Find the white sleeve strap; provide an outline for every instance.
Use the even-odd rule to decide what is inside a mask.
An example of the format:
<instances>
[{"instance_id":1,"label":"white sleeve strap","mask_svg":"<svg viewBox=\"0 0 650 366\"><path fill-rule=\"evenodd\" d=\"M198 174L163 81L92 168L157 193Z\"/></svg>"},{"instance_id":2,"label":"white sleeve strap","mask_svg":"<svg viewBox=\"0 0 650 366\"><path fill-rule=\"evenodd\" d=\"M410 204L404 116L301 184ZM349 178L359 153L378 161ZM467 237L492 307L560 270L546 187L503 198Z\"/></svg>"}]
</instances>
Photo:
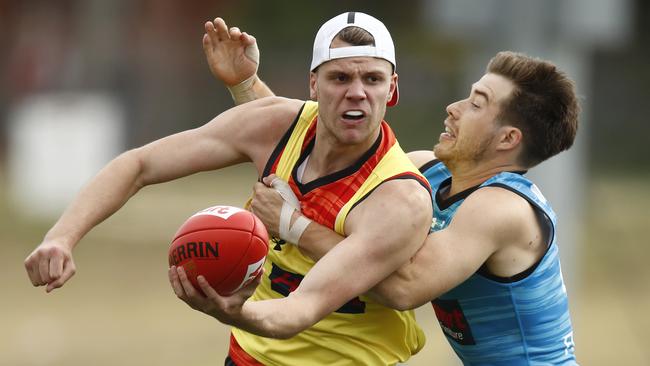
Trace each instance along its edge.
<instances>
[{"instance_id":1,"label":"white sleeve strap","mask_svg":"<svg viewBox=\"0 0 650 366\"><path fill-rule=\"evenodd\" d=\"M291 227L288 233L286 240L294 245L299 246L299 241L302 235L308 226L312 221L304 216L300 215Z\"/></svg>"},{"instance_id":2,"label":"white sleeve strap","mask_svg":"<svg viewBox=\"0 0 650 366\"><path fill-rule=\"evenodd\" d=\"M290 232L290 223L292 215L295 209L289 205L285 200L282 205L281 212L280 216L279 229L280 238L288 241L288 237Z\"/></svg>"},{"instance_id":3,"label":"white sleeve strap","mask_svg":"<svg viewBox=\"0 0 650 366\"><path fill-rule=\"evenodd\" d=\"M311 222L309 219L301 215L296 220L292 226L291 224L291 220L294 210L300 212L300 204L298 199L287 182L278 177L277 177L271 182L271 186L280 194L284 201L282 207L280 217L279 230L280 238L285 240L290 243L297 245L301 236Z\"/></svg>"}]
</instances>

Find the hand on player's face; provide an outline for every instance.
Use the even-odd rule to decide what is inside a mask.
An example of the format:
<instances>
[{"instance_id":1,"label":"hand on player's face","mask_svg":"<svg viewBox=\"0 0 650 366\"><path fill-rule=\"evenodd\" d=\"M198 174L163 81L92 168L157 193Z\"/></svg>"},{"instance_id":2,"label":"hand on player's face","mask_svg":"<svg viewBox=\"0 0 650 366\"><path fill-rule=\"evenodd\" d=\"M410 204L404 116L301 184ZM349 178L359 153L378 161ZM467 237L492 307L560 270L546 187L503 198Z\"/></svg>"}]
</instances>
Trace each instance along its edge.
<instances>
[{"instance_id":1,"label":"hand on player's face","mask_svg":"<svg viewBox=\"0 0 650 366\"><path fill-rule=\"evenodd\" d=\"M75 274L76 268L72 256L71 249L63 245L51 242L43 242L27 257L24 263L26 270L31 281L34 286L41 286L46 285L46 292L50 292L55 289L61 287L70 278Z\"/></svg>"},{"instance_id":2,"label":"hand on player's face","mask_svg":"<svg viewBox=\"0 0 650 366\"><path fill-rule=\"evenodd\" d=\"M209 21L205 23L205 33L203 37L203 47L210 70L215 77L223 82L228 86L233 86L256 74L259 61L259 52L255 38L245 32L241 32L239 28L235 27L228 28L224 20L217 17L214 21Z\"/></svg>"},{"instance_id":3,"label":"hand on player's face","mask_svg":"<svg viewBox=\"0 0 650 366\"><path fill-rule=\"evenodd\" d=\"M250 283L238 291L228 296L221 296L214 290L203 276L198 276L197 279L203 293L193 287L186 273L182 267L171 266L168 271L170 283L176 295L193 309L214 317L223 323L232 324L237 318L245 301L253 294L260 282L263 271Z\"/></svg>"}]
</instances>

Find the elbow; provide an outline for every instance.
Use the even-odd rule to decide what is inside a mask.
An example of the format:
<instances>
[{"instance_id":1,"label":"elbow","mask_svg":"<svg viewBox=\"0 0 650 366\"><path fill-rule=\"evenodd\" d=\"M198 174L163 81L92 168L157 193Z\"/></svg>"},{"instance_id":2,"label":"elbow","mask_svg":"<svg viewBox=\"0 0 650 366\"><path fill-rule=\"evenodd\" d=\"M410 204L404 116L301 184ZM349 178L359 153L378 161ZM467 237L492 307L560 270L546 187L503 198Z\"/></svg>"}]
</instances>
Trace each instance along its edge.
<instances>
[{"instance_id":1,"label":"elbow","mask_svg":"<svg viewBox=\"0 0 650 366\"><path fill-rule=\"evenodd\" d=\"M293 337L310 327L324 317L320 311L319 306L308 306L312 303L307 299L302 299L298 300L296 294L297 290L285 298L260 301L246 302L239 315L233 318L226 319L225 323L229 324L243 330L265 338L284 339L288 339Z\"/></svg>"},{"instance_id":2,"label":"elbow","mask_svg":"<svg viewBox=\"0 0 650 366\"><path fill-rule=\"evenodd\" d=\"M384 286L381 282L374 290L373 292L375 300L387 307L400 311L410 310L418 306L414 301L412 292L408 291L405 287L397 286Z\"/></svg>"},{"instance_id":3,"label":"elbow","mask_svg":"<svg viewBox=\"0 0 650 366\"><path fill-rule=\"evenodd\" d=\"M427 281L421 278L419 272L414 270L412 265L407 264L381 282L375 287L373 292L376 296L381 304L396 310L403 311L414 309L426 303L432 299L432 294L429 290Z\"/></svg>"},{"instance_id":4,"label":"elbow","mask_svg":"<svg viewBox=\"0 0 650 366\"><path fill-rule=\"evenodd\" d=\"M414 307L411 302L401 301L397 301L399 302L395 302L391 308L392 308L399 311L405 311L413 309Z\"/></svg>"},{"instance_id":5,"label":"elbow","mask_svg":"<svg viewBox=\"0 0 650 366\"><path fill-rule=\"evenodd\" d=\"M297 311L287 313L288 318L286 317L270 319L262 327L264 333L259 335L269 338L280 339L284 340L289 339L297 335L301 332L307 329L317 322L318 318L314 317L313 314L301 314Z\"/></svg>"},{"instance_id":6,"label":"elbow","mask_svg":"<svg viewBox=\"0 0 650 366\"><path fill-rule=\"evenodd\" d=\"M266 332L262 332L264 333L259 335L269 338L279 339L284 340L292 338L297 335L304 330L310 327L299 324L295 324L291 325L286 323L284 326L280 326L268 327Z\"/></svg>"},{"instance_id":7,"label":"elbow","mask_svg":"<svg viewBox=\"0 0 650 366\"><path fill-rule=\"evenodd\" d=\"M413 309L417 307L417 305L409 295L410 294L399 291L398 290L392 297L390 303L390 307L396 310L405 311Z\"/></svg>"},{"instance_id":8,"label":"elbow","mask_svg":"<svg viewBox=\"0 0 650 366\"><path fill-rule=\"evenodd\" d=\"M269 338L279 339L282 340L286 340L292 338L298 334L303 330L298 331L286 330L279 330L268 335Z\"/></svg>"},{"instance_id":9,"label":"elbow","mask_svg":"<svg viewBox=\"0 0 650 366\"><path fill-rule=\"evenodd\" d=\"M113 160L113 164L117 165L121 171L128 171L133 177L134 182L132 194L134 194L146 185L156 183L149 180L146 175L146 171L142 156L145 150L143 146L138 148L132 149L122 153Z\"/></svg>"},{"instance_id":10,"label":"elbow","mask_svg":"<svg viewBox=\"0 0 650 366\"><path fill-rule=\"evenodd\" d=\"M241 322L237 321L231 322L218 319L221 322L262 337L283 340L289 339L295 336L306 328L300 328L286 324L282 324L278 322L273 322L263 321L254 323L246 322L247 321Z\"/></svg>"}]
</instances>

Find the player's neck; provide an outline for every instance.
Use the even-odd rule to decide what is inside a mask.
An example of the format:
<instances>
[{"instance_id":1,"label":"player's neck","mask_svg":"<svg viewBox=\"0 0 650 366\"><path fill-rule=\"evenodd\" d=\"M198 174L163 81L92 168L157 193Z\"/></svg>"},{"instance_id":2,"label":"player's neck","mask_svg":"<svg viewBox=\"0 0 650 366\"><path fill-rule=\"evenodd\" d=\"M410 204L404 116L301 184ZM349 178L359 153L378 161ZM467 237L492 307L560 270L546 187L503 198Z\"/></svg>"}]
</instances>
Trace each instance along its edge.
<instances>
[{"instance_id":1,"label":"player's neck","mask_svg":"<svg viewBox=\"0 0 650 366\"><path fill-rule=\"evenodd\" d=\"M500 173L505 172L525 171L527 169L517 164L505 163L500 164L496 163L489 164L487 163L475 163L473 164L466 164L452 167L448 167L451 173L452 179L451 186L448 192L450 196L481 184L492 177Z\"/></svg>"},{"instance_id":2,"label":"player's neck","mask_svg":"<svg viewBox=\"0 0 650 366\"><path fill-rule=\"evenodd\" d=\"M350 166L359 160L368 149L372 146L373 140L368 143L349 145L336 144L320 139L316 139L313 150L310 154L309 159L305 167L302 182L305 183L336 172L344 169Z\"/></svg>"}]
</instances>

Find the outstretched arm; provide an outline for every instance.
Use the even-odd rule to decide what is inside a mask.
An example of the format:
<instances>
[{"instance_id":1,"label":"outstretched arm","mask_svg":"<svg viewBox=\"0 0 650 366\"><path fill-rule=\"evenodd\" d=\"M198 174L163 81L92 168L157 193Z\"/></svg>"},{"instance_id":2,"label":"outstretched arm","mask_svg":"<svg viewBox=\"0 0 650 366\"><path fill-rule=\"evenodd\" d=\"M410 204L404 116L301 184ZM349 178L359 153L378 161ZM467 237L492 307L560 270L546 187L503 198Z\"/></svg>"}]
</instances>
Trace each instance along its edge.
<instances>
[{"instance_id":1,"label":"outstretched arm","mask_svg":"<svg viewBox=\"0 0 650 366\"><path fill-rule=\"evenodd\" d=\"M47 293L61 286L76 272L71 249L94 227L114 213L144 186L168 181L202 171L217 169L246 161L253 161L260 172L281 135L301 106L303 102L279 98L266 98L255 102L226 111L204 126L166 137L139 148L123 153L101 170L80 192L46 235L43 241L24 261L29 278L34 286L46 285ZM242 120L256 123L241 123Z\"/></svg>"},{"instance_id":2,"label":"outstretched arm","mask_svg":"<svg viewBox=\"0 0 650 366\"><path fill-rule=\"evenodd\" d=\"M223 18L216 18L205 23L205 33L203 37L203 47L209 67L214 77L224 83L230 92L234 101L237 105L261 98L275 95L265 83L260 80L257 74L259 63L259 51L255 37L243 32L237 27L228 28Z\"/></svg>"}]
</instances>

